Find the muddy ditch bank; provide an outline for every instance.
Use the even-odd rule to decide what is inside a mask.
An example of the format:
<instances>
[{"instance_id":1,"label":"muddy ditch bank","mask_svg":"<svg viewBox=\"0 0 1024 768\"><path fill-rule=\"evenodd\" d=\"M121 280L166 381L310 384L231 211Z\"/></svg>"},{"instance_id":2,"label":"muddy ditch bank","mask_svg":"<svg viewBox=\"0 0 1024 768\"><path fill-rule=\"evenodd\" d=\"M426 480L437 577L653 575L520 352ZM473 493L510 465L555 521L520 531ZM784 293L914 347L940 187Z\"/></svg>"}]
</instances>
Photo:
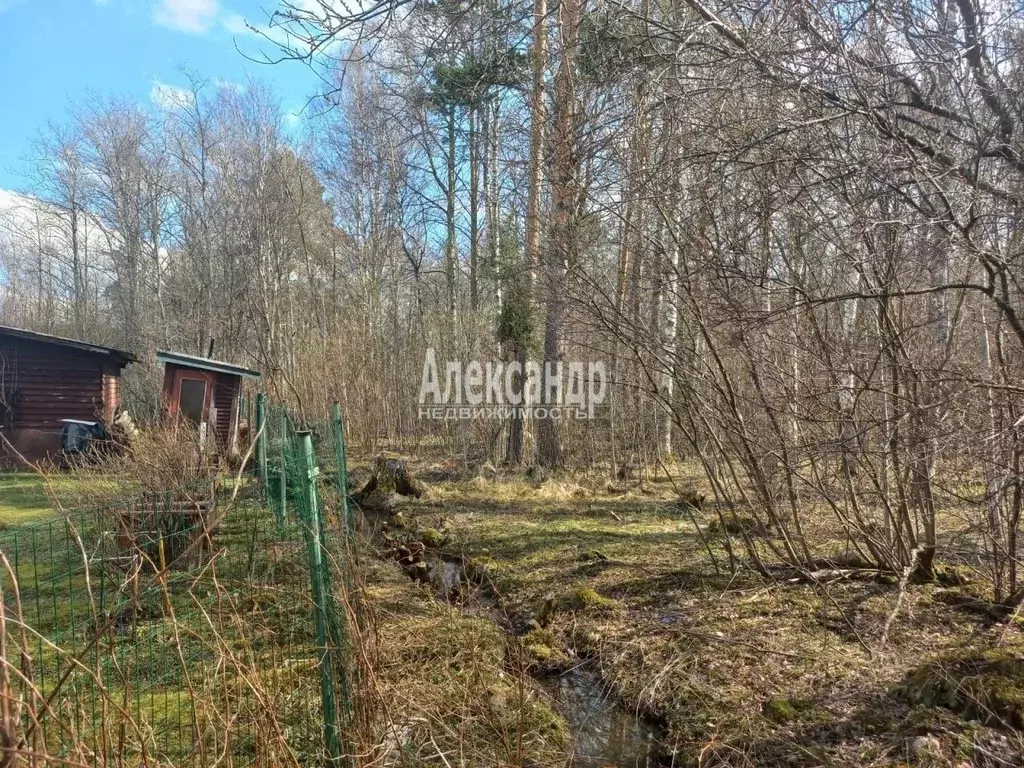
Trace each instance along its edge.
<instances>
[{"instance_id":1,"label":"muddy ditch bank","mask_svg":"<svg viewBox=\"0 0 1024 768\"><path fill-rule=\"evenodd\" d=\"M583 658L566 670L547 672L531 670L530 674L538 688L547 695L556 711L564 718L570 734L571 764L580 768L652 768L670 765L672 761L665 740L665 727L661 721L630 709L602 679L594 663ZM359 533L379 557L396 562L411 580L430 585L438 599L475 615L486 614L511 637L518 636L501 616L498 594L486 575L469 565L463 556L444 552L443 548L426 546L413 538L393 535L395 518L392 514L359 510Z\"/></svg>"}]
</instances>

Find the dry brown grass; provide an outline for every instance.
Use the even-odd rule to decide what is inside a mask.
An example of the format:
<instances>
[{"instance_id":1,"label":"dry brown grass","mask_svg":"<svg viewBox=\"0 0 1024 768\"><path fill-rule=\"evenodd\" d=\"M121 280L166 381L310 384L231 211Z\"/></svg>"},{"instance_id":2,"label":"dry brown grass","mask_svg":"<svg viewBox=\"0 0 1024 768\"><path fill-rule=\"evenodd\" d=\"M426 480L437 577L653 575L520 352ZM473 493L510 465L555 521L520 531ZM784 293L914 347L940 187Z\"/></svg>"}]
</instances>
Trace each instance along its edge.
<instances>
[{"instance_id":1,"label":"dry brown grass","mask_svg":"<svg viewBox=\"0 0 1024 768\"><path fill-rule=\"evenodd\" d=\"M767 580L748 569L728 570L723 532L708 536L719 566L717 572L693 524L679 506L673 483L649 481L626 490L585 474L537 483L522 474L493 474L434 482L423 499L401 503L406 517L427 516L433 526L440 517L452 536L448 548L468 558L483 558L514 626L524 633L548 601L558 606L548 628L571 658L592 656L626 702L664 718L681 763L711 766L796 765L894 765L906 762L956 766L988 750L1017 761L1024 745L1019 735L993 721L971 721L944 706L925 706L902 695L901 683L928 660L945 658L966 648L992 648L1023 667L1024 638L1017 623L994 625L990 617L948 603L950 593L985 593L986 585L975 572L968 587L909 583L902 594L897 580L860 573L824 573L814 582L792 579ZM823 547L842 553L842 532L815 515L809 531ZM582 587L616 603L615 611L569 599ZM955 514L944 515L944 534L952 539L963 533ZM920 737L936 738L941 755L922 758ZM706 507L695 519L706 530L718 518L717 511Z\"/></svg>"},{"instance_id":2,"label":"dry brown grass","mask_svg":"<svg viewBox=\"0 0 1024 768\"><path fill-rule=\"evenodd\" d=\"M501 766L526 765L556 766L565 763L567 736L565 724L524 671L516 641L510 640L489 616L472 614L438 601L430 586L412 583L391 564L373 560L361 566L376 649L367 673L373 677L366 690L375 700L376 716L368 731L360 734L365 751L363 765L478 765Z\"/></svg>"}]
</instances>

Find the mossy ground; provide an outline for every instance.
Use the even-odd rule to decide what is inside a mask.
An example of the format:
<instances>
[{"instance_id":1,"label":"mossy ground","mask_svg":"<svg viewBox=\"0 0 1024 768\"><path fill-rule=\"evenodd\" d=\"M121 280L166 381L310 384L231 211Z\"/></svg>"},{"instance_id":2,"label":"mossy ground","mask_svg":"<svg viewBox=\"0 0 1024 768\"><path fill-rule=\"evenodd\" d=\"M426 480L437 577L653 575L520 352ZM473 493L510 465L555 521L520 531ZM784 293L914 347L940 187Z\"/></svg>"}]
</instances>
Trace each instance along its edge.
<instances>
[{"instance_id":1,"label":"mossy ground","mask_svg":"<svg viewBox=\"0 0 1024 768\"><path fill-rule=\"evenodd\" d=\"M1024 641L1018 624L1000 625L945 598L952 592L986 597L987 585L966 568L971 583L911 584L882 646L883 629L896 604L894 584L838 578L816 585L767 580L746 569L728 570L724 545L729 528L720 524L709 542L719 567L715 568L689 515L705 530L721 518L715 508L683 509L669 482L625 490L588 478L535 480L513 475L463 479L449 472L420 499L400 500L405 528L429 538L448 555L460 555L470 579L494 584L498 604L450 606L438 601L430 586L411 583L393 564L366 558L359 564L376 638L370 665L386 717L373 725L381 755L408 765L435 764L438 755L458 750L484 764L562 765L567 741L566 724L524 672L567 668L585 656L594 657L603 676L631 705L663 718L679 764L729 765L964 765L987 753L1020 760ZM297 740L315 750L315 681L294 685L295 656L279 640L308 642L308 604L275 587L282 578L305 591L302 545L252 549L247 525L221 530L217 539L244 564L228 613L245 616L246 637L238 646L258 655L252 669L273 671L283 683L273 688L296 716ZM0 501L30 517L51 515L41 488L20 476L5 479L16 492ZM154 694L160 705L153 721L176 722L180 687L164 687ZM165 648L172 639L156 624L142 630L145 649ZM923 737L940 752L924 758L914 744ZM198 644L193 662L200 666L216 656ZM252 573L265 573L266 589L252 589Z\"/></svg>"},{"instance_id":2,"label":"mossy ground","mask_svg":"<svg viewBox=\"0 0 1024 768\"><path fill-rule=\"evenodd\" d=\"M1009 729L1024 730L1024 645L1016 644L1010 647L988 648L977 650L967 648L931 660L910 672L895 691L909 703L927 706L941 706L971 719Z\"/></svg>"},{"instance_id":3,"label":"mossy ground","mask_svg":"<svg viewBox=\"0 0 1024 768\"><path fill-rule=\"evenodd\" d=\"M557 477L538 484L519 474L485 478L468 476L432 482L423 499L400 501L399 508L411 522L422 516L433 527L441 517L449 539L445 550L474 562L484 562L508 622L525 634L523 642L535 664L563 653L597 658L604 677L630 704L663 717L681 764L748 765L890 765L921 762L911 748L916 738L934 735L950 765L996 732L966 710L908 700L898 692L901 681L928 660L943 660L966 646L1024 648L1018 626L1005 627L937 599L948 588L941 584L910 584L882 647L883 628L897 601L897 587L889 581L836 578L817 585L768 580L747 569L728 569L721 518L712 505L684 511L672 484L663 482L623 490L598 479ZM1006 754L1018 755L1024 742L1013 728L998 732ZM709 541L720 567L716 570L689 515L702 527L715 529Z\"/></svg>"}]
</instances>

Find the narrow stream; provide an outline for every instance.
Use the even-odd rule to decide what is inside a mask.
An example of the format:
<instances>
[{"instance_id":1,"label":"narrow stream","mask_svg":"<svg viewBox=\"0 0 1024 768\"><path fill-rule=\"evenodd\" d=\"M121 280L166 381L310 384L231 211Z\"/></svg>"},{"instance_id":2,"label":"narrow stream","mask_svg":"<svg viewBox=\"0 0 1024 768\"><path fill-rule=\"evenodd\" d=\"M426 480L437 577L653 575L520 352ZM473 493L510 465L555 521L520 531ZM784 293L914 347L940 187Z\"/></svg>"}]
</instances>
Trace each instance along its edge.
<instances>
[{"instance_id":1,"label":"narrow stream","mask_svg":"<svg viewBox=\"0 0 1024 768\"><path fill-rule=\"evenodd\" d=\"M584 665L559 676L538 681L552 697L559 712L566 718L573 736L574 766L581 768L606 768L613 765L622 768L652 768L663 764L659 743L663 734L661 727L626 709L616 700L594 671Z\"/></svg>"},{"instance_id":2,"label":"narrow stream","mask_svg":"<svg viewBox=\"0 0 1024 768\"><path fill-rule=\"evenodd\" d=\"M585 768L652 768L665 764L660 747L664 731L660 725L626 709L589 665L585 664L559 675L538 676L534 678L551 698L556 708L568 724L573 742L573 767ZM433 555L427 561L429 580L439 598L451 603L457 603L469 596L474 588L468 583L460 560ZM360 522L360 530L364 535L376 538L386 517L363 513Z\"/></svg>"}]
</instances>

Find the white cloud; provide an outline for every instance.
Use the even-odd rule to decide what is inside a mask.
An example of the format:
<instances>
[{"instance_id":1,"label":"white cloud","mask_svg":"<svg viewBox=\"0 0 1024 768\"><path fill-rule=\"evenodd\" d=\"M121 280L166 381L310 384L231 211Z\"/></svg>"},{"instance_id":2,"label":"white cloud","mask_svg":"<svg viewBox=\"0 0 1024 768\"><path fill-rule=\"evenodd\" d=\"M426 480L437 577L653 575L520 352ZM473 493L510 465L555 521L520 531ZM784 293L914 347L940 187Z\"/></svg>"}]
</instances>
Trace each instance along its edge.
<instances>
[{"instance_id":1,"label":"white cloud","mask_svg":"<svg viewBox=\"0 0 1024 768\"><path fill-rule=\"evenodd\" d=\"M245 19L242 15L235 13L231 13L224 16L221 23L225 30L231 34L236 35L255 34L252 28L249 27Z\"/></svg>"},{"instance_id":2,"label":"white cloud","mask_svg":"<svg viewBox=\"0 0 1024 768\"><path fill-rule=\"evenodd\" d=\"M160 25L188 33L201 33L207 31L216 19L219 11L219 0L162 0L154 13L154 20Z\"/></svg>"},{"instance_id":3,"label":"white cloud","mask_svg":"<svg viewBox=\"0 0 1024 768\"><path fill-rule=\"evenodd\" d=\"M214 81L214 85L217 89L222 90L232 91L240 93L246 91L247 87L245 84L225 79L216 78Z\"/></svg>"},{"instance_id":4,"label":"white cloud","mask_svg":"<svg viewBox=\"0 0 1024 768\"><path fill-rule=\"evenodd\" d=\"M0 188L0 213L9 213L15 211L23 211L32 207L34 202L30 197L14 191Z\"/></svg>"},{"instance_id":5,"label":"white cloud","mask_svg":"<svg viewBox=\"0 0 1024 768\"><path fill-rule=\"evenodd\" d=\"M152 102L159 108L166 111L170 111L184 107L191 103L193 97L191 92L183 88L165 83L159 80L154 80L149 94Z\"/></svg>"}]
</instances>

